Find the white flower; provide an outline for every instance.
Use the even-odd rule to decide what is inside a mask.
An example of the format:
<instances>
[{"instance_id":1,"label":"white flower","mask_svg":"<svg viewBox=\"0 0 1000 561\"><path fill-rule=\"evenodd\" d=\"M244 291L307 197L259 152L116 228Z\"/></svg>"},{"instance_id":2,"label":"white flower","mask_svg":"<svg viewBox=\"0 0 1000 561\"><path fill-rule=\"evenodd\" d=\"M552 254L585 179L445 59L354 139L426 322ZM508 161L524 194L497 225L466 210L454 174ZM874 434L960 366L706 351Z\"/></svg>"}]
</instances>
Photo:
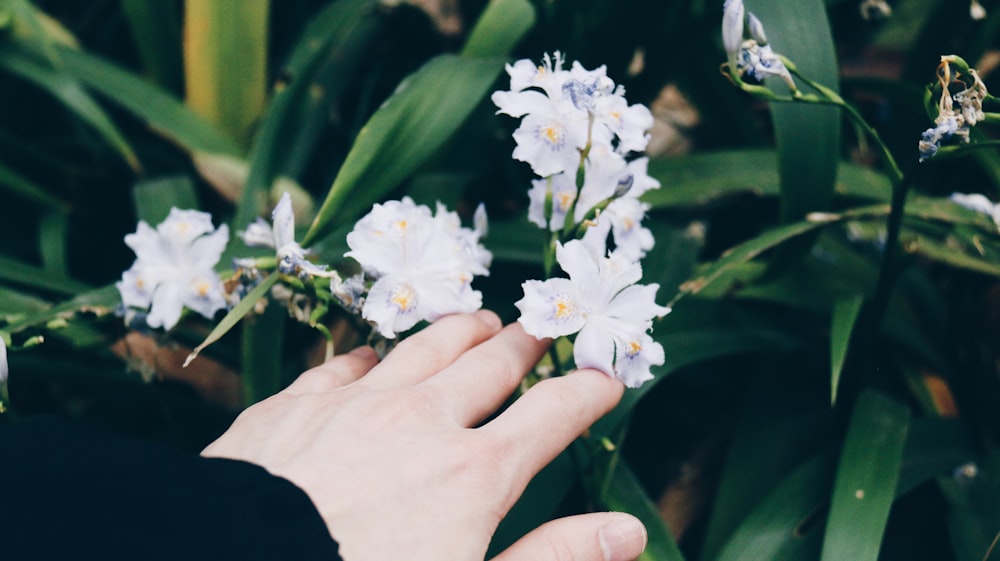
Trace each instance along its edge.
<instances>
[{"instance_id":1,"label":"white flower","mask_svg":"<svg viewBox=\"0 0 1000 561\"><path fill-rule=\"evenodd\" d=\"M350 250L346 255L359 262L366 274L375 279L362 306L362 317L376 324L381 335L390 338L424 320L431 321L449 313L468 313L481 308L481 294L470 287L474 275L487 275L492 255L478 242L486 228L485 211L478 211L476 231L461 227L458 216L439 205L435 217L427 206L417 205L407 197L399 201L392 201L375 205L370 213L361 219L346 237ZM348 292L353 302L360 297L351 287L343 286L341 291Z\"/></svg>"},{"instance_id":2,"label":"white flower","mask_svg":"<svg viewBox=\"0 0 1000 561\"><path fill-rule=\"evenodd\" d=\"M217 231L212 225L210 213L172 208L167 218L154 230L144 221L139 223L136 232L125 236L125 243L135 252L137 259L130 269L123 273L122 280L116 284L125 307L149 310L146 320L149 326L170 329L178 322L184 306L209 318L226 305L220 281L214 269L228 241L228 227L222 224Z\"/></svg>"},{"instance_id":3,"label":"white flower","mask_svg":"<svg viewBox=\"0 0 1000 561\"><path fill-rule=\"evenodd\" d=\"M526 332L538 338L565 336L578 333L574 346L574 360L578 368L596 368L623 381L628 387L637 387L652 377L650 367L664 363L663 348L648 335L654 317L665 315L670 309L655 304L655 295L659 285L637 285L642 273L639 264L629 260L593 254L579 239L557 246L556 257L561 267L570 278L553 278L545 281L529 280L522 285L525 296L515 304L522 314L519 320Z\"/></svg>"},{"instance_id":4,"label":"white flower","mask_svg":"<svg viewBox=\"0 0 1000 561\"><path fill-rule=\"evenodd\" d=\"M303 278L310 276L337 278L339 273L327 269L326 265L316 265L306 258L307 252L294 239L295 228L294 215L290 195L285 191L272 212L272 226L268 226L264 220L259 218L244 231L238 234L249 247L268 247L276 249L278 264L278 270L282 273Z\"/></svg>"}]
</instances>

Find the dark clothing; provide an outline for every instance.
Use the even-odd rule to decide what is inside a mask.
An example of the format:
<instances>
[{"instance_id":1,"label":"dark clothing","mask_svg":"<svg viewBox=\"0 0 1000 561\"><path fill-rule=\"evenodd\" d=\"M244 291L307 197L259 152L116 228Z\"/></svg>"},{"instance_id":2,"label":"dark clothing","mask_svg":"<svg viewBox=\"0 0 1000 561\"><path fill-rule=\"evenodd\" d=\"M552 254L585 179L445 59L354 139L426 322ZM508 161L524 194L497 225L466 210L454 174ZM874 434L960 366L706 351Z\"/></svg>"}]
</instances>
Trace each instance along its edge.
<instances>
[{"instance_id":1,"label":"dark clothing","mask_svg":"<svg viewBox=\"0 0 1000 561\"><path fill-rule=\"evenodd\" d=\"M93 560L215 560L338 560L337 547L314 505L303 491L285 479L274 476L261 467L241 461L202 458L148 442L107 433L62 421L50 419L28 421L0 431L0 556L4 561Z\"/></svg>"}]
</instances>

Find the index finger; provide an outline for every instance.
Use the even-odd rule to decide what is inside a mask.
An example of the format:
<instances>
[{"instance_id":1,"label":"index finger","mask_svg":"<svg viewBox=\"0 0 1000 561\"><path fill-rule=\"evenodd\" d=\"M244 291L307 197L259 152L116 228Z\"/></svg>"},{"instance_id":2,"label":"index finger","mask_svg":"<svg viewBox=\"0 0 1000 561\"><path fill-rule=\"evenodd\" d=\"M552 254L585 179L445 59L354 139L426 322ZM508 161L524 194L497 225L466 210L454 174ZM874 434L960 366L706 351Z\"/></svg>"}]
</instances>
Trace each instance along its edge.
<instances>
[{"instance_id":1,"label":"index finger","mask_svg":"<svg viewBox=\"0 0 1000 561\"><path fill-rule=\"evenodd\" d=\"M598 419L615 407L622 397L625 388L622 382L594 369L582 369L562 377L545 380L535 385L498 417L477 430L497 439L500 447L508 453L511 476L516 490L522 490L534 475L550 462Z\"/></svg>"}]
</instances>

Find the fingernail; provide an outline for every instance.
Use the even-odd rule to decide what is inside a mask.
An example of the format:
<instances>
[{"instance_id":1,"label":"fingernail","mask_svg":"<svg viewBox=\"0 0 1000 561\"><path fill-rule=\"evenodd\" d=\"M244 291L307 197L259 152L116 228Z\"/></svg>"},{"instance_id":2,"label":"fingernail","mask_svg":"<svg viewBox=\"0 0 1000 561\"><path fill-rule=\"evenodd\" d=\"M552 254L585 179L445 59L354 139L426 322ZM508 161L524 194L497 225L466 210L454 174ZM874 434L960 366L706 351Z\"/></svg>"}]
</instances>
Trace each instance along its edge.
<instances>
[{"instance_id":1,"label":"fingernail","mask_svg":"<svg viewBox=\"0 0 1000 561\"><path fill-rule=\"evenodd\" d=\"M630 517L624 517L602 527L599 531L599 540L603 553L605 561L633 561L645 550L647 537L645 528L637 519Z\"/></svg>"},{"instance_id":2,"label":"fingernail","mask_svg":"<svg viewBox=\"0 0 1000 561\"><path fill-rule=\"evenodd\" d=\"M479 310L473 314L483 322L493 329L498 330L502 328L502 322L498 316L494 312L487 310Z\"/></svg>"}]
</instances>

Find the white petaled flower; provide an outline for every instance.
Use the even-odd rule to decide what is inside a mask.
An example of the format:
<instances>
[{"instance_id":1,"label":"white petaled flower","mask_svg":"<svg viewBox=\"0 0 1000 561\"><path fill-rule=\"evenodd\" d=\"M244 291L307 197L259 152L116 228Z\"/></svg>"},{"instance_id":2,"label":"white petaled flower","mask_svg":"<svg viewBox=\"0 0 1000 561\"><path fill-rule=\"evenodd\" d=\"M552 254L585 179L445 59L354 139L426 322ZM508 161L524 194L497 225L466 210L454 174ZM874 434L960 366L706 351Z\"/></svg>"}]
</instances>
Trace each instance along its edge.
<instances>
[{"instance_id":1,"label":"white petaled flower","mask_svg":"<svg viewBox=\"0 0 1000 561\"><path fill-rule=\"evenodd\" d=\"M249 247L269 247L275 249L278 263L278 270L282 273L303 278L314 276L329 278L339 278L336 271L328 270L326 266L313 263L307 259L307 250L303 249L295 240L295 229L294 214L290 195L285 191L272 212L272 226L268 225L263 219L259 218L246 229L238 234Z\"/></svg>"},{"instance_id":2,"label":"white petaled flower","mask_svg":"<svg viewBox=\"0 0 1000 561\"><path fill-rule=\"evenodd\" d=\"M362 317L374 323L382 336L392 338L421 321L432 321L446 314L471 312L481 308L482 296L470 286L474 275L487 275L492 255L478 242L486 229L485 210L477 210L476 230L461 227L458 215L439 205L435 216L427 206L416 205L409 197L374 205L372 211L357 222L346 238L350 251L345 255L354 258L374 281L361 307ZM360 297L355 291L349 295L356 302ZM348 291L352 288L345 285L341 290Z\"/></svg>"},{"instance_id":3,"label":"white petaled flower","mask_svg":"<svg viewBox=\"0 0 1000 561\"><path fill-rule=\"evenodd\" d=\"M125 307L149 310L146 321L149 326L170 329L177 323L185 307L209 318L227 305L219 278L214 270L229 239L228 227L224 224L216 230L212 224L210 214L198 211L172 208L168 216L155 230L143 221L139 223L136 232L125 236L125 242L135 253L137 258L132 267L123 273L122 280L116 284Z\"/></svg>"},{"instance_id":4,"label":"white petaled flower","mask_svg":"<svg viewBox=\"0 0 1000 561\"><path fill-rule=\"evenodd\" d=\"M549 177L532 181L532 187L529 191L529 202L528 217L531 222L542 228L547 228L552 231L560 231L565 224L566 217L577 198L577 189L574 178L564 172ZM545 213L547 200L551 200L551 215L547 223Z\"/></svg>"},{"instance_id":5,"label":"white petaled flower","mask_svg":"<svg viewBox=\"0 0 1000 561\"><path fill-rule=\"evenodd\" d=\"M629 387L637 387L652 377L650 367L664 364L663 348L648 335L653 319L669 313L669 308L657 305L655 299L658 284L638 285L642 272L638 262L594 253L581 241L573 240L563 245L557 245L556 259L569 278L552 278L545 281L529 280L522 285L525 296L515 304L521 313L519 320L526 332L540 339L577 334L574 346L574 360L578 368L595 368L621 380Z\"/></svg>"}]
</instances>

